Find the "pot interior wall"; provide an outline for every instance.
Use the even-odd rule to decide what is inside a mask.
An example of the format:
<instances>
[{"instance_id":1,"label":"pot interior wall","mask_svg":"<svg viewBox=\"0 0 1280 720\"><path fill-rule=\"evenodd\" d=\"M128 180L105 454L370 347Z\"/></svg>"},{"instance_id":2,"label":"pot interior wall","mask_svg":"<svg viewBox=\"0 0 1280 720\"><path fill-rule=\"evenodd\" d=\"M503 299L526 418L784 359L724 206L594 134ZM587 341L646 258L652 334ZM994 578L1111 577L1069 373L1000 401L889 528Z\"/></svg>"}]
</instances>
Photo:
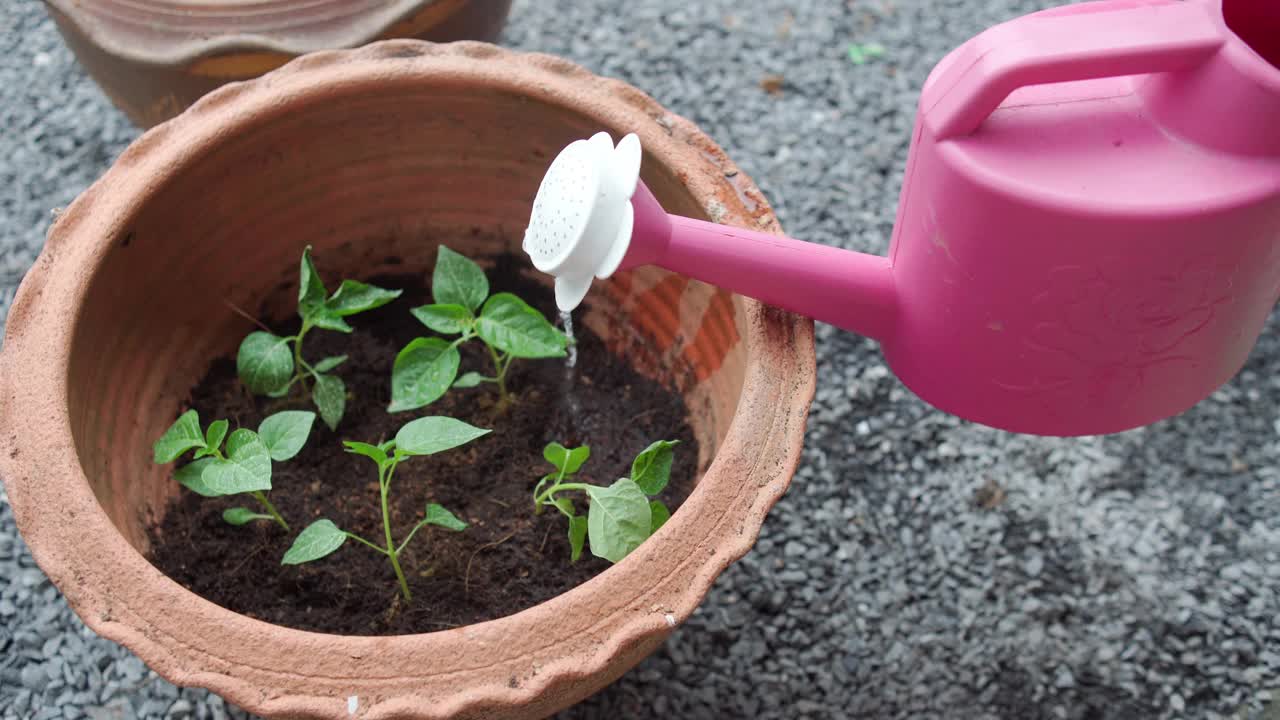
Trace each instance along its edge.
<instances>
[{"instance_id":1,"label":"pot interior wall","mask_svg":"<svg viewBox=\"0 0 1280 720\"><path fill-rule=\"evenodd\" d=\"M331 290L339 277L363 277L389 270L421 272L426 282L441 237L473 256L518 249L539 179L554 156L566 143L605 128L617 137L627 129L601 127L585 116L496 91L405 81L380 85L330 88L321 96L288 98L270 116L228 132L214 150L175 164L131 217L122 218L108 254L89 286L73 335L69 405L80 461L104 510L136 549L146 550L146 529L180 487L170 479L171 469L151 463L151 444L174 419L215 356L232 353L252 325L232 310L233 305L268 318L287 318L296 299L297 261L304 245L312 244ZM722 291L649 267L597 283L585 322L649 376L658 377L685 395L702 448L699 470L705 470L730 424L745 377L746 335L741 301ZM699 218L707 215L673 172L646 156L643 179L670 211Z\"/></svg>"}]
</instances>

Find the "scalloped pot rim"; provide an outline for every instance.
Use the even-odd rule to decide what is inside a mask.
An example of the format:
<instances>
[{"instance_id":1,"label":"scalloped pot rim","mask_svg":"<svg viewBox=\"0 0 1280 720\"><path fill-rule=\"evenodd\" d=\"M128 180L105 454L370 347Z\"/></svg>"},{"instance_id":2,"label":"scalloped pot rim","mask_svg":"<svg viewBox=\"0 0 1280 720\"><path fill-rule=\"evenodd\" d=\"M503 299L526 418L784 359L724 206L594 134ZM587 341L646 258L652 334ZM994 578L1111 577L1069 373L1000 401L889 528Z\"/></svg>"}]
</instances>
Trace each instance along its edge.
<instances>
[{"instance_id":1,"label":"scalloped pot rim","mask_svg":"<svg viewBox=\"0 0 1280 720\"><path fill-rule=\"evenodd\" d=\"M213 30L174 28L168 31L158 30L155 22L114 15L104 7L117 3L109 2L86 3L81 0L44 0L60 13L99 48L121 59L155 65L184 65L207 58L240 53L275 53L296 56L332 48L355 48L366 44L431 5L452 0L387 0L361 5L351 0L330 0L326 3L283 3L288 11L282 19L288 25L241 33L223 33L214 25ZM333 6L346 12L336 30L324 35L308 34L308 25L298 23L299 18ZM132 33L114 32L105 26L113 22L133 29ZM151 42L139 43L134 33L145 33ZM174 3L151 3L160 8ZM329 17L322 20L331 23L337 18Z\"/></svg>"},{"instance_id":2,"label":"scalloped pot rim","mask_svg":"<svg viewBox=\"0 0 1280 720\"><path fill-rule=\"evenodd\" d=\"M694 610L721 571L751 549L766 514L787 488L798 461L815 381L813 322L743 298L732 300L744 320L745 380L726 437L694 493L668 525L628 558L577 588L515 615L447 631L390 637L347 637L294 630L247 618L201 599L158 572L125 539L98 502L77 459L68 406L71 339L91 282L127 221L174 177L226 139L289 114L290 109L353 87L444 82L512 93L580 115L605 128L637 131L652 162L678 178L705 212L723 222L780 232L775 218L753 183L699 130L626 83L597 77L577 65L549 55L519 54L477 41L442 44L392 39L358 49L306 55L259 79L225 86L136 140L54 223L40 257L24 279L12 306L0 363L0 465L20 529L37 561L91 629L132 649L157 672L179 685L205 686L251 712L272 717L347 717L348 689L360 688L356 718L528 717L562 708L603 687L658 646ZM44 511L54 501L62 513Z\"/></svg>"}]
</instances>

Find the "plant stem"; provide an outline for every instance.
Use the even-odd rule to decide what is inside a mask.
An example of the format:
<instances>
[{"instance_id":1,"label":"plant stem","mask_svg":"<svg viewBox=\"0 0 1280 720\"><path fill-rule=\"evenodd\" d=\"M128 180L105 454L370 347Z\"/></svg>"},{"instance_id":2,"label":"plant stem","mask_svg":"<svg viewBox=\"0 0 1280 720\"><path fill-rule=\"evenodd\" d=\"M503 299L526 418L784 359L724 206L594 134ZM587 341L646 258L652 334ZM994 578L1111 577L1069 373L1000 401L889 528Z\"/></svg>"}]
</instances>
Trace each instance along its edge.
<instances>
[{"instance_id":1,"label":"plant stem","mask_svg":"<svg viewBox=\"0 0 1280 720\"><path fill-rule=\"evenodd\" d=\"M262 491L253 491L252 495L263 505L270 515L286 532L290 531L289 526L277 510Z\"/></svg>"},{"instance_id":2,"label":"plant stem","mask_svg":"<svg viewBox=\"0 0 1280 720\"><path fill-rule=\"evenodd\" d=\"M496 379L499 386L501 407L504 407L509 403L509 398L505 383L505 373L506 369L501 358L493 346L485 343L486 348L488 349L494 363Z\"/></svg>"},{"instance_id":3,"label":"plant stem","mask_svg":"<svg viewBox=\"0 0 1280 720\"><path fill-rule=\"evenodd\" d=\"M394 462L380 484L381 505L386 545L386 551L397 577L402 592L406 602L411 601L411 594L406 579L398 561L397 552L392 537L388 504L388 493L391 481L396 466Z\"/></svg>"},{"instance_id":4,"label":"plant stem","mask_svg":"<svg viewBox=\"0 0 1280 720\"><path fill-rule=\"evenodd\" d=\"M408 536L404 539L396 550L397 556L407 546L409 542L419 529L427 524L425 520L418 523L411 531Z\"/></svg>"},{"instance_id":5,"label":"plant stem","mask_svg":"<svg viewBox=\"0 0 1280 720\"><path fill-rule=\"evenodd\" d=\"M304 319L298 333L294 339L294 356L295 374L294 378L302 382L302 386L305 394L306 389L304 369L313 373L314 372L304 360L301 353L301 349L303 338L312 326L310 322Z\"/></svg>"},{"instance_id":6,"label":"plant stem","mask_svg":"<svg viewBox=\"0 0 1280 720\"><path fill-rule=\"evenodd\" d=\"M344 534L348 537L366 545L367 546L385 555L387 554L385 549L351 532L345 532Z\"/></svg>"},{"instance_id":7,"label":"plant stem","mask_svg":"<svg viewBox=\"0 0 1280 720\"><path fill-rule=\"evenodd\" d=\"M541 496L535 498L535 502L541 503L546 502L553 493L562 490L575 490L586 491L592 486L585 483L564 483L554 485L543 492Z\"/></svg>"}]
</instances>

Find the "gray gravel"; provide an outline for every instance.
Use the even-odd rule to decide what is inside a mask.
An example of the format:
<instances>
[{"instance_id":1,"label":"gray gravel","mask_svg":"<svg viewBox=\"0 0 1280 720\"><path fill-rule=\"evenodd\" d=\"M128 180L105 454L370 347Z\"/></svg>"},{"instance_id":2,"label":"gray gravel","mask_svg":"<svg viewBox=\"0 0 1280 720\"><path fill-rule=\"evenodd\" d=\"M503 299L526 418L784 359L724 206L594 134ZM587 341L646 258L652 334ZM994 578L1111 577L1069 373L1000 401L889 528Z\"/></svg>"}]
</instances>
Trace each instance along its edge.
<instances>
[{"instance_id":1,"label":"gray gravel","mask_svg":"<svg viewBox=\"0 0 1280 720\"><path fill-rule=\"evenodd\" d=\"M803 463L791 490L770 516L755 551L725 574L697 614L655 655L609 689L564 717L791 718L1280 718L1280 341L1274 319L1244 372L1216 395L1180 418L1114 437L1064 440L1014 436L965 424L928 409L890 376L870 342L819 326L819 383ZM666 0L556 3L518 1L507 44L565 55L598 72L625 78L701 125L759 182L793 236L882 253L890 232L918 87L942 53L986 26L1048 4L1031 0L706 1ZM137 134L79 71L36 1L0 8L0 187L0 314L40 246L53 207L65 205ZM86 630L31 561L0 490L0 718L222 718L244 716L204 691L178 689L153 675L137 658ZM878 42L886 56L857 66L844 53L849 42ZM766 93L759 83L766 75L782 76L780 95Z\"/></svg>"}]
</instances>

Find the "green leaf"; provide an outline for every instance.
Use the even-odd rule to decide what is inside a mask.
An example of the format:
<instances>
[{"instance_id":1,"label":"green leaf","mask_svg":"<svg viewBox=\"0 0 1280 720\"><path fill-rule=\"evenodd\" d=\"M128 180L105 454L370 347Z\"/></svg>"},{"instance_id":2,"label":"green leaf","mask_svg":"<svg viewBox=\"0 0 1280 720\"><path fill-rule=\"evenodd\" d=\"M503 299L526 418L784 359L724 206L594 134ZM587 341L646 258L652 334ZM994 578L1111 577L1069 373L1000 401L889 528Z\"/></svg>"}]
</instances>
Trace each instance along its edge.
<instances>
[{"instance_id":1,"label":"green leaf","mask_svg":"<svg viewBox=\"0 0 1280 720\"><path fill-rule=\"evenodd\" d=\"M489 433L490 430L478 428L459 420L442 416L430 416L417 419L403 426L398 432L395 439L397 453L408 455L430 455L460 446Z\"/></svg>"},{"instance_id":2,"label":"green leaf","mask_svg":"<svg viewBox=\"0 0 1280 720\"><path fill-rule=\"evenodd\" d=\"M631 478L641 489L647 495L656 495L664 489L668 483L673 460L673 453L672 448L679 442L662 440L651 444L632 461Z\"/></svg>"},{"instance_id":3,"label":"green leaf","mask_svg":"<svg viewBox=\"0 0 1280 720\"><path fill-rule=\"evenodd\" d=\"M267 332L257 331L250 333L242 342L237 353L237 372L242 383L255 395L264 395L280 389L288 383L294 372L293 355L289 346L290 340Z\"/></svg>"},{"instance_id":4,"label":"green leaf","mask_svg":"<svg viewBox=\"0 0 1280 720\"><path fill-rule=\"evenodd\" d=\"M195 461L184 466L175 473L175 480L190 490L204 497L217 497L221 493L214 492L203 481L203 471L216 459L207 457Z\"/></svg>"},{"instance_id":5,"label":"green leaf","mask_svg":"<svg viewBox=\"0 0 1280 720\"><path fill-rule=\"evenodd\" d=\"M468 388L475 387L483 383L487 378L483 375L477 372L467 372L461 376L454 382L452 387L457 388Z\"/></svg>"},{"instance_id":6,"label":"green leaf","mask_svg":"<svg viewBox=\"0 0 1280 720\"><path fill-rule=\"evenodd\" d=\"M615 563L620 561L648 538L652 521L649 501L636 483L627 478L621 478L609 487L588 486L587 492L591 500L588 516L588 529L592 554Z\"/></svg>"},{"instance_id":7,"label":"green leaf","mask_svg":"<svg viewBox=\"0 0 1280 720\"><path fill-rule=\"evenodd\" d=\"M328 519L321 519L312 523L300 533L282 559L283 565L296 565L320 559L334 552L344 544L347 538L346 534Z\"/></svg>"},{"instance_id":8,"label":"green leaf","mask_svg":"<svg viewBox=\"0 0 1280 720\"><path fill-rule=\"evenodd\" d=\"M399 412L421 408L440 398L449 389L455 378L461 357L456 347L440 338L416 338L399 352L393 364L391 402L388 407L388 412Z\"/></svg>"},{"instance_id":9,"label":"green leaf","mask_svg":"<svg viewBox=\"0 0 1280 720\"><path fill-rule=\"evenodd\" d=\"M426 513L424 521L427 524L437 525L451 530L458 531L464 530L469 526L465 522L459 519L451 512L438 504L431 503L426 506Z\"/></svg>"},{"instance_id":10,"label":"green leaf","mask_svg":"<svg viewBox=\"0 0 1280 720\"><path fill-rule=\"evenodd\" d=\"M574 504L570 498L566 497L556 497L551 500L552 505L556 507L562 514L571 519L576 516Z\"/></svg>"},{"instance_id":11,"label":"green leaf","mask_svg":"<svg viewBox=\"0 0 1280 720\"><path fill-rule=\"evenodd\" d=\"M489 283L483 271L478 264L441 244L438 251L437 261L433 272L432 285L433 298L437 304L453 304L460 305L473 312L484 302L489 293Z\"/></svg>"},{"instance_id":12,"label":"green leaf","mask_svg":"<svg viewBox=\"0 0 1280 720\"><path fill-rule=\"evenodd\" d=\"M343 280L338 290L325 303L326 308L341 317L345 317L380 307L394 300L402 294L402 290L390 290L352 280Z\"/></svg>"},{"instance_id":13,"label":"green leaf","mask_svg":"<svg viewBox=\"0 0 1280 720\"><path fill-rule=\"evenodd\" d=\"M342 379L334 375L322 374L316 376L313 391L313 401L316 406L323 421L334 432L343 415L345 410L346 395L345 384Z\"/></svg>"},{"instance_id":14,"label":"green leaf","mask_svg":"<svg viewBox=\"0 0 1280 720\"><path fill-rule=\"evenodd\" d=\"M225 418L211 423L206 430L205 439L205 449L210 454L221 447L223 441L228 433L229 423Z\"/></svg>"},{"instance_id":15,"label":"green leaf","mask_svg":"<svg viewBox=\"0 0 1280 720\"><path fill-rule=\"evenodd\" d=\"M474 318L472 312L462 305L452 304L432 304L418 307L410 310L414 317L431 330L443 334L460 334L473 322Z\"/></svg>"},{"instance_id":16,"label":"green leaf","mask_svg":"<svg viewBox=\"0 0 1280 720\"><path fill-rule=\"evenodd\" d=\"M318 304L308 313L307 320L315 327L350 334L354 329L342 317L326 306Z\"/></svg>"},{"instance_id":17,"label":"green leaf","mask_svg":"<svg viewBox=\"0 0 1280 720\"><path fill-rule=\"evenodd\" d=\"M327 357L314 364L313 368L316 373L324 373L333 370L347 360L347 355Z\"/></svg>"},{"instance_id":18,"label":"green leaf","mask_svg":"<svg viewBox=\"0 0 1280 720\"><path fill-rule=\"evenodd\" d=\"M271 489L271 460L269 451L259 436L251 430L241 428L231 433L226 444L226 460L214 458L201 474L201 481L208 490L218 496L230 495L254 491Z\"/></svg>"},{"instance_id":19,"label":"green leaf","mask_svg":"<svg viewBox=\"0 0 1280 720\"><path fill-rule=\"evenodd\" d=\"M343 441L343 444L348 452L364 456L373 460L380 468L387 463L388 459L386 452L382 448L367 443L352 441Z\"/></svg>"},{"instance_id":20,"label":"green leaf","mask_svg":"<svg viewBox=\"0 0 1280 720\"><path fill-rule=\"evenodd\" d=\"M568 535L571 548L571 562L576 563L580 558L585 540L588 533L588 518L585 516L573 516L569 521Z\"/></svg>"},{"instance_id":21,"label":"green leaf","mask_svg":"<svg viewBox=\"0 0 1280 720\"><path fill-rule=\"evenodd\" d=\"M518 358L539 358L562 357L566 355L567 337L553 326L544 316L521 299L511 293L497 293L487 301L476 324L476 329L481 338L487 343Z\"/></svg>"},{"instance_id":22,"label":"green leaf","mask_svg":"<svg viewBox=\"0 0 1280 720\"><path fill-rule=\"evenodd\" d=\"M225 510L222 514L222 518L229 524L237 526L242 526L252 521L262 519L269 520L274 519L269 515L257 513L243 507L236 507Z\"/></svg>"},{"instance_id":23,"label":"green leaf","mask_svg":"<svg viewBox=\"0 0 1280 720\"><path fill-rule=\"evenodd\" d=\"M670 517L670 510L660 501L654 500L649 502L651 513L651 529L650 534L654 533L667 522Z\"/></svg>"},{"instance_id":24,"label":"green leaf","mask_svg":"<svg viewBox=\"0 0 1280 720\"><path fill-rule=\"evenodd\" d=\"M165 464L175 460L189 449L205 447L205 437L201 430L197 410L192 409L183 413L166 431L155 443L153 447L153 461L157 464Z\"/></svg>"},{"instance_id":25,"label":"green leaf","mask_svg":"<svg viewBox=\"0 0 1280 720\"><path fill-rule=\"evenodd\" d=\"M268 449L272 460L278 462L286 461L296 456L305 444L307 440L315 419L315 413L308 411L282 411L274 414L264 419L258 429L259 436Z\"/></svg>"},{"instance_id":26,"label":"green leaf","mask_svg":"<svg viewBox=\"0 0 1280 720\"><path fill-rule=\"evenodd\" d=\"M304 250L300 263L300 281L298 301L298 307L299 315L305 319L310 319L315 312L316 308L321 307L324 303L327 292L311 258L311 246L307 246Z\"/></svg>"},{"instance_id":27,"label":"green leaf","mask_svg":"<svg viewBox=\"0 0 1280 720\"><path fill-rule=\"evenodd\" d=\"M590 450L588 446L582 446L571 450L556 442L552 442L544 447L543 454L545 459L559 470L563 471L566 476L575 474L590 456Z\"/></svg>"}]
</instances>

